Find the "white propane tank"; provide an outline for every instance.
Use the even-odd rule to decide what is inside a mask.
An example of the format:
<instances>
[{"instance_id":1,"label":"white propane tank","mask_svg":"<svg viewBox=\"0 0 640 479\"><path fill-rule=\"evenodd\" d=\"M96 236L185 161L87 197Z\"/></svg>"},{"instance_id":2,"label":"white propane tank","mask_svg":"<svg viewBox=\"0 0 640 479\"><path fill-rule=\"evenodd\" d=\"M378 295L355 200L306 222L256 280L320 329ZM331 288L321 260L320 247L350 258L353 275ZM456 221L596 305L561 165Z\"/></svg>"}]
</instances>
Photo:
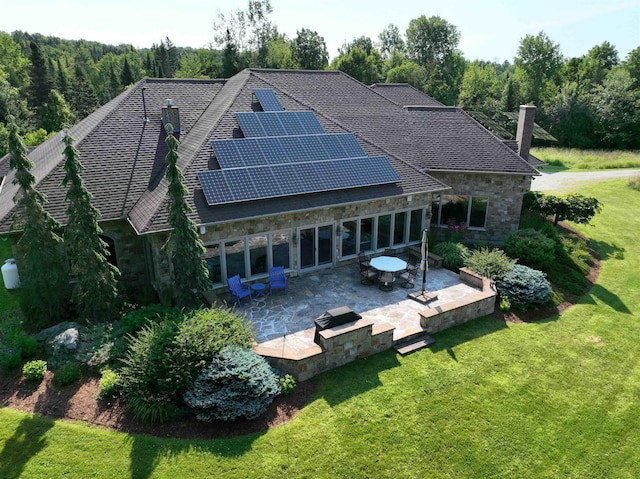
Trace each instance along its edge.
<instances>
[{"instance_id":1,"label":"white propane tank","mask_svg":"<svg viewBox=\"0 0 640 479\"><path fill-rule=\"evenodd\" d=\"M20 287L20 283L19 279L18 270L15 259L11 258L6 260L4 265L1 267L2 275L6 290L7 289L16 289Z\"/></svg>"}]
</instances>

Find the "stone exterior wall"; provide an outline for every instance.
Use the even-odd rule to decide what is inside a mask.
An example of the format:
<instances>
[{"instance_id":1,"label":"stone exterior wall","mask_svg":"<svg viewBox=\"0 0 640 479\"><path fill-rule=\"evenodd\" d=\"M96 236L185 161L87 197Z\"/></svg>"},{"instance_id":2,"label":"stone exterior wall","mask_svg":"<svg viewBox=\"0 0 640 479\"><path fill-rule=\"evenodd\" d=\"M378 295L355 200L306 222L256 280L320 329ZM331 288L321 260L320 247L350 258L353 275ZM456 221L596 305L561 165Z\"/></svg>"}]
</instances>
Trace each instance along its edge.
<instances>
[{"instance_id":1,"label":"stone exterior wall","mask_svg":"<svg viewBox=\"0 0 640 479\"><path fill-rule=\"evenodd\" d=\"M485 230L468 230L468 240L472 242L482 242L492 244L501 244L508 234L518 229L522 205L523 194L531 188L531 176L496 174L459 173L451 173L429 172L433 176L453 188L442 193L447 194L487 197L488 201L486 224ZM441 231L444 238L446 228L435 227L431 228L436 232Z\"/></svg>"},{"instance_id":2,"label":"stone exterior wall","mask_svg":"<svg viewBox=\"0 0 640 479\"><path fill-rule=\"evenodd\" d=\"M429 215L432 195L429 193L375 201L356 203L335 207L289 213L267 217L206 226L206 232L200 236L205 245L245 236L276 231L288 231L292 234L296 232L299 227L311 226L319 224L333 224L337 227L341 220L365 216L422 208L426 208L425 213ZM161 247L166 240L166 234L150 235L149 241L153 252L154 286L160 292L170 288L170 266L166 255L162 252ZM298 253L296 244L292 244L292 275L298 274ZM341 260L336 252L334 264L339 264ZM427 218L423 223L427 226Z\"/></svg>"},{"instance_id":3,"label":"stone exterior wall","mask_svg":"<svg viewBox=\"0 0 640 479\"><path fill-rule=\"evenodd\" d=\"M145 252L145 238L137 235L131 226L127 221L121 220L100 223L104 235L114 240L116 252L117 265L121 273L119 280L131 298L131 300L145 302L143 297L147 297L153 294L149 291L150 281L149 270ZM154 298L147 298L150 300Z\"/></svg>"},{"instance_id":4,"label":"stone exterior wall","mask_svg":"<svg viewBox=\"0 0 640 479\"><path fill-rule=\"evenodd\" d=\"M304 350L293 351L267 348L258 345L253 348L255 352L267 358L272 366L293 375L301 382L323 372L388 349L393 346L393 327L388 324L375 324L370 320L361 319L357 321L318 332L318 344Z\"/></svg>"}]
</instances>

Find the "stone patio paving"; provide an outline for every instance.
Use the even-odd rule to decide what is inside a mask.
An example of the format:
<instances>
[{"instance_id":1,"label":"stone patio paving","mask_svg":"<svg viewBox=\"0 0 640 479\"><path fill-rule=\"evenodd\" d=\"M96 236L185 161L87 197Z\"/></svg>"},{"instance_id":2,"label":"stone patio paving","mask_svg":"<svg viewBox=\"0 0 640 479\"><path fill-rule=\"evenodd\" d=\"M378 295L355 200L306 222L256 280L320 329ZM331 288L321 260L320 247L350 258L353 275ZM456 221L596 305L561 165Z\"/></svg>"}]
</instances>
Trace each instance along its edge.
<instances>
[{"instance_id":1,"label":"stone patio paving","mask_svg":"<svg viewBox=\"0 0 640 479\"><path fill-rule=\"evenodd\" d=\"M391 292L380 291L377 284L369 286L360 284L359 268L357 264L316 271L295 277L288 277L286 296L283 290L275 290L271 296L267 291L265 298L243 299L241 307L235 307L235 312L248 318L254 325L256 342L262 346L277 348L286 345L287 349L308 347L312 345L315 328L313 320L328 310L341 306L348 306L365 318L388 323L395 327L394 342L421 331L419 312L426 309L436 309L448 302L464 300L466 296L475 295L480 290L461 282L457 274L442 268L430 269L427 273L426 289L432 293L437 293L438 299L426 305L407 298L408 293L421 290L421 274L415 279L414 288L402 288L397 281ZM219 295L223 299L229 301L229 295Z\"/></svg>"}]
</instances>

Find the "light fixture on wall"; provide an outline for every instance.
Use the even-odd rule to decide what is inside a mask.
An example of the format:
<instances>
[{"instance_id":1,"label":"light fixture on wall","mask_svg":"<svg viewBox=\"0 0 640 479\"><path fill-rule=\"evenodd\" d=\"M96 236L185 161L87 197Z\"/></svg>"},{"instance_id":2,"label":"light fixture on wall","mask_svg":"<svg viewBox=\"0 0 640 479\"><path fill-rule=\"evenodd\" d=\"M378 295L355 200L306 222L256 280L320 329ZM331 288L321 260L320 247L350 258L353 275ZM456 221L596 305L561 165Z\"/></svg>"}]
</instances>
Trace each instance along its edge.
<instances>
[{"instance_id":1,"label":"light fixture on wall","mask_svg":"<svg viewBox=\"0 0 640 479\"><path fill-rule=\"evenodd\" d=\"M201 235L204 235L206 232L207 231L206 226L202 225L204 226L200 226L199 230Z\"/></svg>"}]
</instances>

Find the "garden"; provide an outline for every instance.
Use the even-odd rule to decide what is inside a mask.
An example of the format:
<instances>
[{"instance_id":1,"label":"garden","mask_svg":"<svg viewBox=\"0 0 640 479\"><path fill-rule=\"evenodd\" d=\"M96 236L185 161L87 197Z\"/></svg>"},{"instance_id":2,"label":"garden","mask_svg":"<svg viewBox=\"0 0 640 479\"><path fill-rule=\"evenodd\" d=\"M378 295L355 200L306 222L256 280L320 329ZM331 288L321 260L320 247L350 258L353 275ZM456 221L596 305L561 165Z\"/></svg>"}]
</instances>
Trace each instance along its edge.
<instances>
[{"instance_id":1,"label":"garden","mask_svg":"<svg viewBox=\"0 0 640 479\"><path fill-rule=\"evenodd\" d=\"M553 251L553 262L543 255L527 259L530 270L545 271L551 301L527 305L510 299L511 312L527 314L570 299L577 304L560 315L539 321L516 323L486 317L436 335L437 347L402 358L386 352L320 375L310 391L304 382L290 396L278 396L269 408L300 408L305 402L276 403L305 389L307 403L293 420L274 429L266 430L280 413L269 409L252 433L231 439L184 442L111 432L72 422L56 422L3 407L0 434L1 477L46 477L52 474L85 477L97 469L101 477L163 477L169 475L180 477L215 473L217 477L272 477L291 476L336 477L416 477L428 471L436 477L465 476L511 477L536 472L536 477L633 477L637 475L638 426L637 411L640 386L637 363L638 356L636 311L639 305L634 293L640 283L634 234L640 224L626 212L640 206L637 192L620 180L584 192L597 198L605 208L587 225L575 225L579 232L588 235L590 242L540 221L533 215L523 218L523 230L532 230L514 242L516 246L529 241L548 243L547 251ZM143 384L146 373L171 375L172 361L156 364L127 363L127 334L137 330L138 348L163 356L165 347L153 348L144 338L173 338L171 352L184 355L190 365L200 361L196 351L184 351L177 336L200 337L198 325L208 325L212 318L195 320L196 313L184 314L161 327L155 326L177 313L159 308L148 318L142 308L132 310L97 336L108 337L91 350L95 370L122 373L126 367L143 373L133 384ZM521 266L524 255L505 247L504 253L481 247L468 254L481 264L511 264L515 257ZM590 246L601 256L602 271L597 283L585 294ZM50 398L78 390L78 383L56 387L48 370L41 386ZM153 397L166 397L180 381L154 384ZM247 339L236 319L228 318L238 344ZM150 416L178 413L167 406L167 411L143 408ZM105 386L122 381L110 373L101 375ZM204 342L199 351L221 351L220 345ZM43 364L33 362L24 374L38 374ZM17 298L3 291L2 308ZM116 399L104 398L99 415ZM208 437L222 437L212 427ZM57 417L63 417L66 411L63 403ZM81 373L86 378L89 366L82 366ZM497 260L485 261L489 255L501 256ZM206 389L210 374L199 387ZM155 426L161 436L164 426Z\"/></svg>"}]
</instances>

